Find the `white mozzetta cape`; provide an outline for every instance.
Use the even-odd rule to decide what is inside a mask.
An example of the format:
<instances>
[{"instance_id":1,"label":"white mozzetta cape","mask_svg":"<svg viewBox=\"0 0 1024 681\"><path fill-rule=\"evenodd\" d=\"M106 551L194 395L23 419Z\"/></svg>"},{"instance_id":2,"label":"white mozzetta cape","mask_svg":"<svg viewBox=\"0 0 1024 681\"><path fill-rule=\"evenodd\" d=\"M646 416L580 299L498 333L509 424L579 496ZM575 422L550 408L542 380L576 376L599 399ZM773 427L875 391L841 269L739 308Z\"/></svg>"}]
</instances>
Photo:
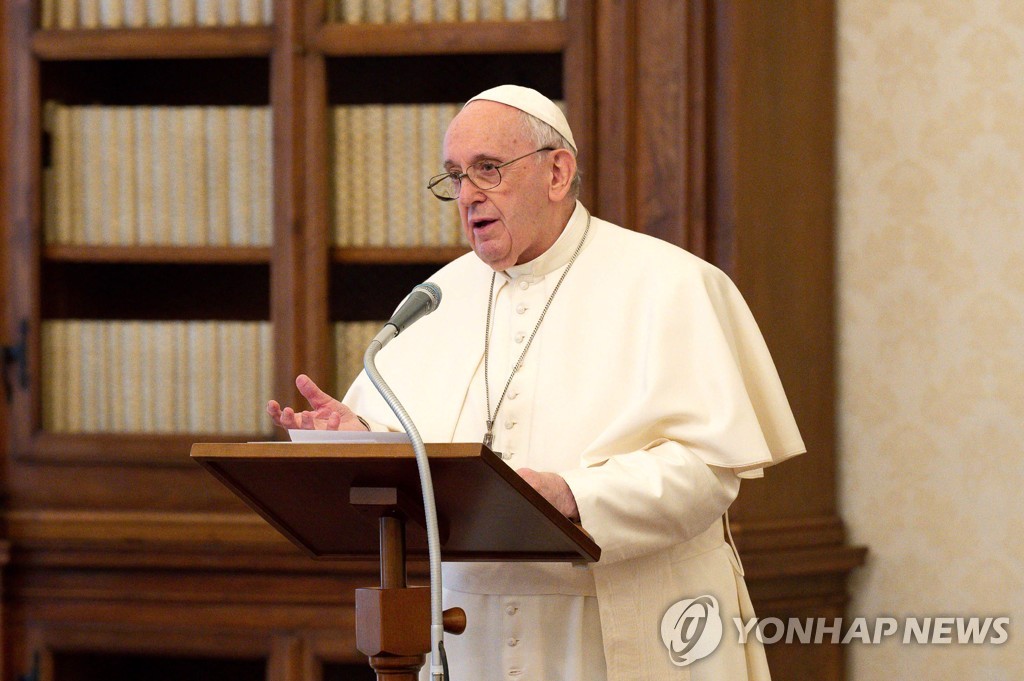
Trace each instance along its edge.
<instances>
[{"instance_id":1,"label":"white mozzetta cape","mask_svg":"<svg viewBox=\"0 0 1024 681\"><path fill-rule=\"evenodd\" d=\"M544 451L569 453L576 466L554 468L567 480L577 500L583 525L602 548L602 560L593 566L609 679L688 679L767 678L762 651L735 646L736 634L731 618L753 616L746 590L730 548L722 541L721 508L708 501L706 491L713 466L746 477L760 476L763 468L805 451L770 355L749 310L730 279L718 269L679 248L594 218L584 247L557 294L525 361L539 364L529 417L531 433L530 465L541 470ZM452 262L430 278L444 291L441 306L391 342L378 357L378 367L428 442L451 442L473 378L483 359L483 335L492 271L471 253ZM661 616L675 601L707 594L719 599L725 619L723 645L714 655L685 668L673 667L659 636ZM398 431L399 424L364 374L353 385L343 401L370 421ZM586 225L587 213L579 203L562 237L575 247ZM508 374L492 369L492 401L496 402ZM564 261L547 283L549 291Z\"/></svg>"}]
</instances>

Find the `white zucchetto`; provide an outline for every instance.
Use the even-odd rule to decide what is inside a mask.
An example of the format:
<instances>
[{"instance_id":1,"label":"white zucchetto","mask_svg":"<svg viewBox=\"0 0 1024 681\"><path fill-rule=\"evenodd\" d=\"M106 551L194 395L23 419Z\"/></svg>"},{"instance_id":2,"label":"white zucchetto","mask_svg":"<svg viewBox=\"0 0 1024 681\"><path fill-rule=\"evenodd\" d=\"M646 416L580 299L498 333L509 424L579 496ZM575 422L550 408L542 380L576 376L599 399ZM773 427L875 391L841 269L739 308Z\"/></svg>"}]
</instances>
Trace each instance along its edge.
<instances>
[{"instance_id":1,"label":"white zucchetto","mask_svg":"<svg viewBox=\"0 0 1024 681\"><path fill-rule=\"evenodd\" d=\"M507 105L520 110L548 124L564 137L571 147L573 152L577 152L577 147L567 120L561 110L552 100L533 89L516 85L502 85L484 91L467 101L466 105L477 100L483 100L492 101Z\"/></svg>"}]
</instances>

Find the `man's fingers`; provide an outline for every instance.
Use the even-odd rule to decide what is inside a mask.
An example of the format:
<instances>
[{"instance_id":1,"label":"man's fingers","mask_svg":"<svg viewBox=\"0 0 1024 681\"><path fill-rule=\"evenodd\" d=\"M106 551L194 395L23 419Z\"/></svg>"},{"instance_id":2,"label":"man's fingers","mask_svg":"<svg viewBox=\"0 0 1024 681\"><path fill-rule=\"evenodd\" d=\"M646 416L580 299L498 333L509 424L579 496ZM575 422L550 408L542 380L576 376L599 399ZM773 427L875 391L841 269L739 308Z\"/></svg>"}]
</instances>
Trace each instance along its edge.
<instances>
[{"instance_id":1,"label":"man's fingers","mask_svg":"<svg viewBox=\"0 0 1024 681\"><path fill-rule=\"evenodd\" d=\"M291 429L300 428L297 416L293 409L290 407L286 407L283 411L281 417L281 423L283 427Z\"/></svg>"},{"instance_id":2,"label":"man's fingers","mask_svg":"<svg viewBox=\"0 0 1024 681\"><path fill-rule=\"evenodd\" d=\"M315 410L322 408L335 400L323 391L305 374L300 374L296 379L296 386L300 392Z\"/></svg>"}]
</instances>

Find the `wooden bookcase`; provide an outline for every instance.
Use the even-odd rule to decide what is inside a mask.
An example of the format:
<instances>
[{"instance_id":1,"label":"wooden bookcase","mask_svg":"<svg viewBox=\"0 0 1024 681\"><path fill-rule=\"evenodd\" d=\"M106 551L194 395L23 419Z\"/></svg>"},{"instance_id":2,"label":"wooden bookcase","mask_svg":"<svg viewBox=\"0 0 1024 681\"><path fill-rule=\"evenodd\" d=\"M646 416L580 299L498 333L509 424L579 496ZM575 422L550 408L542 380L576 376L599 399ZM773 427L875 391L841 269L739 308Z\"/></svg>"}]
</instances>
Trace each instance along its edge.
<instances>
[{"instance_id":1,"label":"wooden bookcase","mask_svg":"<svg viewBox=\"0 0 1024 681\"><path fill-rule=\"evenodd\" d=\"M304 371L335 390L335 323L386 318L403 295L463 247L334 246L330 110L341 105L457 103L493 84L518 81L564 101L581 151L585 203L599 216L676 242L723 267L738 282L763 328L811 452L745 488L732 514L752 593L761 616L838 616L844 611L846 574L863 560L863 550L847 546L835 503L832 271L833 8L824 0L783 3L567 0L566 18L553 21L354 25L326 22L323 0L274 0L272 25L251 27L41 30L35 0L6 0L2 6L0 255L4 345L15 349L4 372L12 388L0 424L6 448L2 461L3 679L38 671L40 681L83 681L160 673L278 681L359 679L363 658L354 650L352 588L376 582L375 565L310 562L187 458L191 442L263 439L257 432L106 433L48 432L43 426L41 324L56 319L260 321L270 327L273 397L298 404L293 377ZM44 238L44 168L52 151L43 127L44 101L75 105L268 107L272 118L272 244L268 246L76 246L47 244ZM836 646L774 647L768 653L779 678L799 678L812 667L820 678L842 678L842 653ZM215 409L262 409L262 404L234 404L196 393ZM24 329L24 366L17 364Z\"/></svg>"}]
</instances>

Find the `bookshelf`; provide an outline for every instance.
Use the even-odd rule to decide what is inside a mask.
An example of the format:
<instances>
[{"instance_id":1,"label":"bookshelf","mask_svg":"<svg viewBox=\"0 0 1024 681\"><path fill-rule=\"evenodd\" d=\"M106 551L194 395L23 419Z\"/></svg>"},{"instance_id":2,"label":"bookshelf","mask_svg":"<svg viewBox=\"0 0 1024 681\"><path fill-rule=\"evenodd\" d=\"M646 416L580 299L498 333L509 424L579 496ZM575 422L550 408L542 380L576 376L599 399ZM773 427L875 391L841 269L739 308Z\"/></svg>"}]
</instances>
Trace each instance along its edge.
<instances>
[{"instance_id":1,"label":"bookshelf","mask_svg":"<svg viewBox=\"0 0 1024 681\"><path fill-rule=\"evenodd\" d=\"M5 443L2 473L3 679L36 672L40 681L147 677L149 668L286 681L361 679L353 638L352 587L375 583L376 565L310 562L187 458L192 442L266 439L266 423L220 417L219 411L259 412L266 398L299 403L292 381L302 371L336 391L357 367L350 349L417 283L467 249L437 206L414 195L453 104L502 81L529 85L563 102L582 153L583 200L596 215L683 245L729 271L743 290L767 338L812 453L745 488L732 517L760 615L833 616L843 613L846 574L863 560L863 549L847 546L835 503L831 376L832 2L775 3L584 0L391 0L368 4L356 0L11 0L0 5L2 114L0 216L5 346L27 350L8 353L9 408L0 414ZM777 675L843 678L840 649L770 649ZM87 427L51 413L61 375L106 386ZM95 379L86 379L83 347L59 344L82 328L114 345ZM225 337L182 359L180 338L207 330ZM376 148L353 142L352 119L378 126ZM97 122L95 141L66 135L84 111ZM162 394L169 363L199 366ZM147 395L127 408L123 404L130 375L141 381ZM72 162L83 148L114 150L81 167ZM133 137L117 138L119 120L132 120Z\"/></svg>"}]
</instances>

